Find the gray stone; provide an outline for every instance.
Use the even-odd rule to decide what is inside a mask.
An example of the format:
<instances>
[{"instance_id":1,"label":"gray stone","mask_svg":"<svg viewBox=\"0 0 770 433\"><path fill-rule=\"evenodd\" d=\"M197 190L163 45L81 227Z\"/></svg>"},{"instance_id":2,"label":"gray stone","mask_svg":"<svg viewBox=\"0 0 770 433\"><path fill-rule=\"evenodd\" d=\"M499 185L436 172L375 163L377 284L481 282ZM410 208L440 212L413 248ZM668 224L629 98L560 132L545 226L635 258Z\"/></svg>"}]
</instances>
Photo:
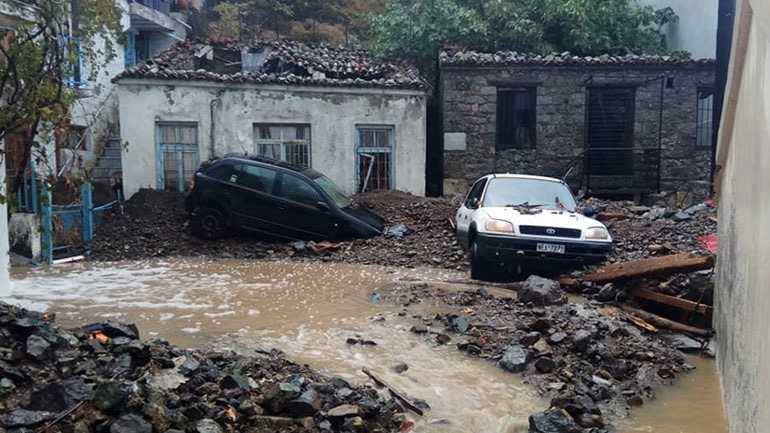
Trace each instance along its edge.
<instances>
[{"instance_id":1,"label":"gray stone","mask_svg":"<svg viewBox=\"0 0 770 433\"><path fill-rule=\"evenodd\" d=\"M358 415L361 411L358 405L344 404L330 409L327 413L328 417L333 418L343 418L354 417Z\"/></svg>"},{"instance_id":2,"label":"gray stone","mask_svg":"<svg viewBox=\"0 0 770 433\"><path fill-rule=\"evenodd\" d=\"M591 332L581 329L576 332L573 337L573 350L580 352L584 352L588 347L593 340L593 336Z\"/></svg>"},{"instance_id":3,"label":"gray stone","mask_svg":"<svg viewBox=\"0 0 770 433\"><path fill-rule=\"evenodd\" d=\"M607 302L614 301L617 295L618 295L618 291L612 283L608 283L603 286L595 297L598 301L603 302Z\"/></svg>"},{"instance_id":4,"label":"gray stone","mask_svg":"<svg viewBox=\"0 0 770 433\"><path fill-rule=\"evenodd\" d=\"M45 411L62 412L70 409L82 401L90 399L92 394L92 387L80 379L73 379L64 381L52 383L45 386L39 390L32 393L30 397L30 403L27 407L27 409L39 411Z\"/></svg>"},{"instance_id":5,"label":"gray stone","mask_svg":"<svg viewBox=\"0 0 770 433\"><path fill-rule=\"evenodd\" d=\"M545 411L534 414L529 417L529 423L530 433L581 433L582 429L567 412L561 409L550 409Z\"/></svg>"},{"instance_id":6,"label":"gray stone","mask_svg":"<svg viewBox=\"0 0 770 433\"><path fill-rule=\"evenodd\" d=\"M419 334L423 334L428 332L428 328L425 325L421 324L415 324L417 325L413 325L410 329L411 332Z\"/></svg>"},{"instance_id":7,"label":"gray stone","mask_svg":"<svg viewBox=\"0 0 770 433\"><path fill-rule=\"evenodd\" d=\"M148 385L153 388L160 390L175 390L182 384L187 382L188 378L175 369L164 369L154 374L148 381Z\"/></svg>"},{"instance_id":8,"label":"gray stone","mask_svg":"<svg viewBox=\"0 0 770 433\"><path fill-rule=\"evenodd\" d=\"M408 369L408 365L405 363L399 363L390 368L395 372L400 374L406 372Z\"/></svg>"},{"instance_id":9,"label":"gray stone","mask_svg":"<svg viewBox=\"0 0 770 433\"><path fill-rule=\"evenodd\" d=\"M552 280L533 275L526 279L517 291L519 301L526 303L532 302L535 306L542 306L556 304L562 304L565 300L565 295L560 285L557 281Z\"/></svg>"},{"instance_id":10,"label":"gray stone","mask_svg":"<svg viewBox=\"0 0 770 433\"><path fill-rule=\"evenodd\" d=\"M315 390L307 390L296 399L291 401L288 405L288 410L292 415L293 417L298 418L312 416L320 410L323 403L320 395Z\"/></svg>"},{"instance_id":11,"label":"gray stone","mask_svg":"<svg viewBox=\"0 0 770 433\"><path fill-rule=\"evenodd\" d=\"M563 332L556 332L548 337L548 343L552 345L556 345L561 343L562 342L567 338L567 334Z\"/></svg>"},{"instance_id":12,"label":"gray stone","mask_svg":"<svg viewBox=\"0 0 770 433\"><path fill-rule=\"evenodd\" d=\"M279 413L293 400L299 397L301 393L301 387L292 383L284 382L273 385L264 396L264 401L263 405L274 414Z\"/></svg>"},{"instance_id":13,"label":"gray stone","mask_svg":"<svg viewBox=\"0 0 770 433\"><path fill-rule=\"evenodd\" d=\"M534 365L538 372L543 373L549 373L555 370L556 364L554 360L548 357L543 357L536 360Z\"/></svg>"},{"instance_id":14,"label":"gray stone","mask_svg":"<svg viewBox=\"0 0 770 433\"><path fill-rule=\"evenodd\" d=\"M220 386L224 389L240 389L247 392L250 388L248 378L239 374L231 374L224 377L220 383Z\"/></svg>"},{"instance_id":15,"label":"gray stone","mask_svg":"<svg viewBox=\"0 0 770 433\"><path fill-rule=\"evenodd\" d=\"M521 343L527 346L530 346L534 344L539 341L541 336L540 332L534 331L527 333L526 335L521 338Z\"/></svg>"},{"instance_id":16,"label":"gray stone","mask_svg":"<svg viewBox=\"0 0 770 433\"><path fill-rule=\"evenodd\" d=\"M47 353L50 348L50 343L43 338L38 335L33 334L28 337L26 341L26 352L30 355L36 358L41 358Z\"/></svg>"},{"instance_id":17,"label":"gray stone","mask_svg":"<svg viewBox=\"0 0 770 433\"><path fill-rule=\"evenodd\" d=\"M672 218L674 221L679 222L685 221L690 219L693 217L689 214L684 212L680 212L675 214Z\"/></svg>"},{"instance_id":18,"label":"gray stone","mask_svg":"<svg viewBox=\"0 0 770 433\"><path fill-rule=\"evenodd\" d=\"M45 411L34 411L23 409L16 409L11 412L0 417L0 426L8 428L19 427L31 427L56 418L56 413Z\"/></svg>"},{"instance_id":19,"label":"gray stone","mask_svg":"<svg viewBox=\"0 0 770 433\"><path fill-rule=\"evenodd\" d=\"M522 345L511 345L506 348L500 361L499 362L500 367L512 373L519 373L525 370L530 358L530 354Z\"/></svg>"},{"instance_id":20,"label":"gray stone","mask_svg":"<svg viewBox=\"0 0 770 433\"><path fill-rule=\"evenodd\" d=\"M223 433L223 431L219 424L212 419L204 418L197 422L195 426L195 433Z\"/></svg>"},{"instance_id":21,"label":"gray stone","mask_svg":"<svg viewBox=\"0 0 770 433\"><path fill-rule=\"evenodd\" d=\"M451 319L451 326L453 331L461 334L467 331L470 325L470 321L469 317L464 315L460 315Z\"/></svg>"},{"instance_id":22,"label":"gray stone","mask_svg":"<svg viewBox=\"0 0 770 433\"><path fill-rule=\"evenodd\" d=\"M132 414L128 414L122 416L110 426L110 433L152 433L152 428L151 424L138 415Z\"/></svg>"},{"instance_id":23,"label":"gray stone","mask_svg":"<svg viewBox=\"0 0 770 433\"><path fill-rule=\"evenodd\" d=\"M91 399L91 403L96 408L105 413L115 413L119 411L124 402L128 397L128 391L118 382L111 381L98 384L94 391L94 395Z\"/></svg>"}]
</instances>

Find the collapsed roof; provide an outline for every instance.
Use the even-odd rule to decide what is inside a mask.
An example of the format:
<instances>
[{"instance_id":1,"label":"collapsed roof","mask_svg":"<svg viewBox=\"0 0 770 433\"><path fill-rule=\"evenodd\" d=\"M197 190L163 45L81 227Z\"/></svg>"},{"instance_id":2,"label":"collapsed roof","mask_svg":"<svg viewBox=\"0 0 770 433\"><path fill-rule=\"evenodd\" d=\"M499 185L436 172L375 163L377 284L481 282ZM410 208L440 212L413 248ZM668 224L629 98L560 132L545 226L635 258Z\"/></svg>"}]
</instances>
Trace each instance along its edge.
<instances>
[{"instance_id":1,"label":"collapsed roof","mask_svg":"<svg viewBox=\"0 0 770 433\"><path fill-rule=\"evenodd\" d=\"M114 78L115 82L126 79L190 80L228 83L273 84L334 87L382 88L427 90L429 85L412 65L375 61L367 51L348 47L335 47L323 44L308 44L291 41L256 42L248 45L229 42L191 40L178 43L150 60L127 69Z\"/></svg>"},{"instance_id":2,"label":"collapsed roof","mask_svg":"<svg viewBox=\"0 0 770 433\"><path fill-rule=\"evenodd\" d=\"M452 49L444 49L440 54L440 67L467 67L471 66L486 67L521 66L609 66L617 65L630 66L682 66L691 65L714 66L714 59L689 59L672 56L650 55L637 55L631 54L620 56L615 56L606 54L595 56L577 56L567 52L542 55L527 53L520 53L513 51L502 51L494 53L486 53L473 51Z\"/></svg>"}]
</instances>

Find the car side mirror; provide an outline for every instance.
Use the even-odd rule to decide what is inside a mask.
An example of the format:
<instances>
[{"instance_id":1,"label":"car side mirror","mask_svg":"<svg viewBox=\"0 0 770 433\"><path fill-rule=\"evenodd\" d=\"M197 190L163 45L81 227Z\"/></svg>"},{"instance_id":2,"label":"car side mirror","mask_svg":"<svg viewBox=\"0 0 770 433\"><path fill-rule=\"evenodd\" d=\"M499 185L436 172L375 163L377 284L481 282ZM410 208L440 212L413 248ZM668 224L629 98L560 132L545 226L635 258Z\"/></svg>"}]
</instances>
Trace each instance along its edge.
<instances>
[{"instance_id":1,"label":"car side mirror","mask_svg":"<svg viewBox=\"0 0 770 433\"><path fill-rule=\"evenodd\" d=\"M326 202L320 201L316 203L316 208L320 209L319 210L327 212L331 210L329 206Z\"/></svg>"},{"instance_id":2,"label":"car side mirror","mask_svg":"<svg viewBox=\"0 0 770 433\"><path fill-rule=\"evenodd\" d=\"M472 198L470 203L468 203L468 208L471 209L478 209L480 204L479 199L475 197L473 198Z\"/></svg>"},{"instance_id":3,"label":"car side mirror","mask_svg":"<svg viewBox=\"0 0 770 433\"><path fill-rule=\"evenodd\" d=\"M581 213L585 216L590 218L596 215L596 211L593 206L587 206L583 208L582 207Z\"/></svg>"}]
</instances>

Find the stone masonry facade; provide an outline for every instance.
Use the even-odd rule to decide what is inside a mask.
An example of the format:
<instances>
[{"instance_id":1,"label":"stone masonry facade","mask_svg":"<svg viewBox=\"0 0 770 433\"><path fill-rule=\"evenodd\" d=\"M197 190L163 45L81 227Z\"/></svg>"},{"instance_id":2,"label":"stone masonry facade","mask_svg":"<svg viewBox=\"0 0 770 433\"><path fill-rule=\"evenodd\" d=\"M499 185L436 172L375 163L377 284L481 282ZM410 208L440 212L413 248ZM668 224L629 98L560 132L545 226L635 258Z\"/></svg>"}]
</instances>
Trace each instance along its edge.
<instances>
[{"instance_id":1,"label":"stone masonry facade","mask_svg":"<svg viewBox=\"0 0 770 433\"><path fill-rule=\"evenodd\" d=\"M711 60L683 61L654 56L637 56L590 58L573 57L566 53L557 58L524 56L508 53L487 54L442 52L440 95L442 106L444 140L443 173L445 195L464 193L474 180L488 173L504 172L554 176L563 176L566 167L574 167L567 179L575 189L585 188L586 178L583 162L586 137L586 109L589 87L620 87L633 89L632 143L634 148L657 149L661 114L660 96L663 83L662 136L660 150L660 191L690 191L700 196L708 194L710 186L711 147L696 145L696 118L698 91L714 87L714 64ZM498 90L508 88L535 88L535 144L520 148L499 150L497 144ZM597 186L593 179L592 193Z\"/></svg>"}]
</instances>

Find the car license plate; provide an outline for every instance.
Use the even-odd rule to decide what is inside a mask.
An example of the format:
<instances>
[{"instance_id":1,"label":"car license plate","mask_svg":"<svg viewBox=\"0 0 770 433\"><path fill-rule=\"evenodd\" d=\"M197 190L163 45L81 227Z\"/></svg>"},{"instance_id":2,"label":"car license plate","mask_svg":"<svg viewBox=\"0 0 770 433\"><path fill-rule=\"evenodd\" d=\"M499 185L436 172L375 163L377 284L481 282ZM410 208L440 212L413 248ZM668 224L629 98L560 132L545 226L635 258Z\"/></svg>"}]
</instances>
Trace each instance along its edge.
<instances>
[{"instance_id":1,"label":"car license plate","mask_svg":"<svg viewBox=\"0 0 770 433\"><path fill-rule=\"evenodd\" d=\"M551 253L564 254L565 252L565 245L561 244L556 244L538 243L536 247L536 251L539 252Z\"/></svg>"}]
</instances>

